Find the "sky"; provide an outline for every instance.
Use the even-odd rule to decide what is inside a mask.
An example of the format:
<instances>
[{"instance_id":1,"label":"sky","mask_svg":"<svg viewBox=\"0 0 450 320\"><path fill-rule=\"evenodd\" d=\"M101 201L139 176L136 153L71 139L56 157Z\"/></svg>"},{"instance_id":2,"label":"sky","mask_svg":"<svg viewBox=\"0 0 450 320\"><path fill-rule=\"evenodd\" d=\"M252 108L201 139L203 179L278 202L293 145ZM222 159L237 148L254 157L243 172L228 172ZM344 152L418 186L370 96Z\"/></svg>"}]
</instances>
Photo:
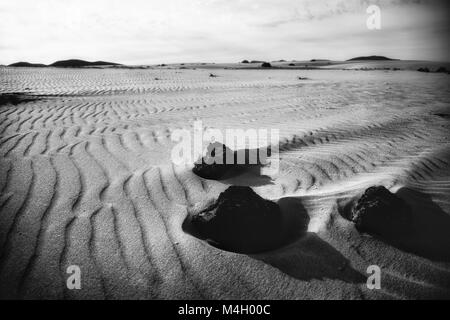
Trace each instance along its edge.
<instances>
[{"instance_id":1,"label":"sky","mask_svg":"<svg viewBox=\"0 0 450 320\"><path fill-rule=\"evenodd\" d=\"M48 64L58 60L75 58L93 61L100 60L129 64L146 64L188 62L235 62L243 60L300 60L321 59L344 60L361 55L383 55L393 58L412 60L450 61L449 37L450 33L449 19L450 1L442 0L0 0L0 64L8 64L19 61ZM366 24L369 14L365 11L373 3L380 8L381 30L370 30Z\"/></svg>"}]
</instances>

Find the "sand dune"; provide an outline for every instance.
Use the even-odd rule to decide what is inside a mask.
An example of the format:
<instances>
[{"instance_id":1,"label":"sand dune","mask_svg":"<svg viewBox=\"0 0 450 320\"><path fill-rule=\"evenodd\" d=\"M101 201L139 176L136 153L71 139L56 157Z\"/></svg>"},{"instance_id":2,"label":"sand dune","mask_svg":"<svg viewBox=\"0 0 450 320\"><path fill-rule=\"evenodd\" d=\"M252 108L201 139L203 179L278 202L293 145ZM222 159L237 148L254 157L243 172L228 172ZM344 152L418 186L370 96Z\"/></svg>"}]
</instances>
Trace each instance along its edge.
<instances>
[{"instance_id":1,"label":"sand dune","mask_svg":"<svg viewBox=\"0 0 450 320\"><path fill-rule=\"evenodd\" d=\"M333 299L450 298L450 251L441 250L450 245L450 139L448 75L411 72L312 70L214 70L218 77L210 78L208 70L47 69L3 68L0 72L1 80L0 93L21 92L39 96L38 100L0 106L0 298L130 299L193 298L218 299ZM182 228L189 207L216 196L231 184L250 185L262 197L276 201L291 214L306 215L309 221L306 235L275 251L252 255L222 251L186 233ZM200 179L187 168L171 164L170 151L175 143L169 138L175 128L191 128L194 121L201 119L206 127L227 128L280 128L280 172L269 176L251 173L221 181ZM404 198L414 209L416 240L399 246L359 232L340 215L344 205L371 185L383 185ZM65 284L68 265L79 265L82 271L82 290L68 290ZM382 290L370 290L366 287L367 267L376 264L382 268ZM298 75L309 79L299 81Z\"/></svg>"}]
</instances>

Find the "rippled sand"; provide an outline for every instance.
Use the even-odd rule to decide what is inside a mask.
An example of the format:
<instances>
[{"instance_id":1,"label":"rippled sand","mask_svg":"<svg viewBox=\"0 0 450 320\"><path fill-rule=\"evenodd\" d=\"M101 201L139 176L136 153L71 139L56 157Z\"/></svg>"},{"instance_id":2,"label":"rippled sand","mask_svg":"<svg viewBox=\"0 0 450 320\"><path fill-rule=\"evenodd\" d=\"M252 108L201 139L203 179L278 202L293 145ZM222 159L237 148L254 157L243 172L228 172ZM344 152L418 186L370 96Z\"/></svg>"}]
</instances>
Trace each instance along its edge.
<instances>
[{"instance_id":1,"label":"rippled sand","mask_svg":"<svg viewBox=\"0 0 450 320\"><path fill-rule=\"evenodd\" d=\"M445 74L426 74L408 71L268 70L213 70L219 76L211 79L209 70L46 69L4 68L0 70L0 92L26 92L41 96L38 100L0 106L0 298L96 298L119 299L123 298L306 299L450 298L450 293L450 213L450 77ZM231 184L251 185L260 196L277 201L292 214L306 212L309 218L307 235L278 250L254 255L246 255L222 251L184 232L181 228L189 207L217 195ZM220 128L272 128L280 130L280 171L269 176L252 174L219 182L200 179L187 168L171 165L170 152L175 143L170 138L174 129L191 128L195 120L202 120L205 126ZM413 206L416 235L406 246L400 246L357 232L352 223L341 217L342 203L361 193L370 185L385 185ZM82 290L66 289L66 267L79 265L82 273ZM369 290L366 286L368 265L379 265L382 271L381 290Z\"/></svg>"}]
</instances>

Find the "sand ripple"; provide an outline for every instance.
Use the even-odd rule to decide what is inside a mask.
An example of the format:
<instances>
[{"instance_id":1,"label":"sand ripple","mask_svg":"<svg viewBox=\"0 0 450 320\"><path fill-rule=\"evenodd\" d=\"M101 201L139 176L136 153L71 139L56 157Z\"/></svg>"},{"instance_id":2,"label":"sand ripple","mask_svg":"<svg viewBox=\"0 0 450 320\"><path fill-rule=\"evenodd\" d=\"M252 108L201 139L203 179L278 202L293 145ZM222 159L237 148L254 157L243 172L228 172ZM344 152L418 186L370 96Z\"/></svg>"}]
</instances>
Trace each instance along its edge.
<instances>
[{"instance_id":1,"label":"sand ripple","mask_svg":"<svg viewBox=\"0 0 450 320\"><path fill-rule=\"evenodd\" d=\"M298 81L299 71L217 70L218 77L210 79L208 70L130 70L24 69L4 68L0 70L1 81L0 92L26 92L40 96L39 100L0 106L0 298L144 298L288 298L450 298L450 256L429 257L420 253L411 253L377 239L360 234L339 213L340 201L353 197L370 185L382 184L394 191L406 188L415 191L408 196L420 209L419 216L433 220L433 214L443 214L450 218L450 121L441 115L449 113L448 75L435 74L428 76L413 72L301 71L310 80ZM250 256L221 251L183 232L181 227L189 206L217 195L230 184L251 185L263 197L284 202L291 211L304 206L310 218L307 236L277 251ZM198 118L206 125L221 128L280 128L280 172L265 179L261 176L238 177L224 182L204 181L185 169L170 165L171 133L176 128L190 128ZM365 286L366 268L373 263L382 267L382 289L371 291ZM83 290L68 290L65 285L68 265L80 265L82 272Z\"/></svg>"}]
</instances>

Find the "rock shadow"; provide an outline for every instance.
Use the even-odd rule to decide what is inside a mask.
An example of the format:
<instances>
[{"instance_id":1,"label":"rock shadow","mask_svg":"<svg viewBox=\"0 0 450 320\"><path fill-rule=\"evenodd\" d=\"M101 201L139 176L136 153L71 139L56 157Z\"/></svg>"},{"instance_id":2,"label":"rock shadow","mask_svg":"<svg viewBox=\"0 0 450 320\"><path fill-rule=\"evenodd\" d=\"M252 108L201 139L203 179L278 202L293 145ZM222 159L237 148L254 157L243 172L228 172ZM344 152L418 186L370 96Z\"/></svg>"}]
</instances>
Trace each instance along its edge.
<instances>
[{"instance_id":1,"label":"rock shadow","mask_svg":"<svg viewBox=\"0 0 450 320\"><path fill-rule=\"evenodd\" d=\"M409 188L403 187L397 191L396 195L404 200L411 207L412 213L412 225L402 238L389 242L400 249L411 252L429 259L443 261L450 261L450 214L443 211L432 199L430 195Z\"/></svg>"},{"instance_id":2,"label":"rock shadow","mask_svg":"<svg viewBox=\"0 0 450 320\"><path fill-rule=\"evenodd\" d=\"M407 252L435 261L439 261L446 262L450 261L450 214L443 211L432 199L429 195L406 187L402 187L394 194L405 201L411 209L411 222L402 226L391 236L382 236L370 234L375 238L401 250ZM359 197L356 197L339 203L339 213L348 220L350 220L352 208Z\"/></svg>"},{"instance_id":3,"label":"rock shadow","mask_svg":"<svg viewBox=\"0 0 450 320\"><path fill-rule=\"evenodd\" d=\"M366 277L356 270L351 267L350 261L332 246L322 239L316 234L308 231L301 239L287 246L274 251L256 255L251 255L251 257L268 264L278 269L284 273L294 278L305 281L313 279L322 280L326 279L339 280L349 283L362 283L366 282Z\"/></svg>"},{"instance_id":4,"label":"rock shadow","mask_svg":"<svg viewBox=\"0 0 450 320\"><path fill-rule=\"evenodd\" d=\"M222 246L211 239L204 238L191 222L191 211L181 227L185 232L219 249L227 251L246 254L251 258L261 261L296 279L303 280L317 279L319 280L330 279L341 280L350 283L363 283L367 280L365 276L352 268L349 260L333 247L314 233L307 231L310 218L304 206L300 197L285 197L276 201L280 209L282 225L280 232L282 235L282 241L275 243L270 247L260 252L254 253L248 253L243 250L230 249Z\"/></svg>"},{"instance_id":5,"label":"rock shadow","mask_svg":"<svg viewBox=\"0 0 450 320\"><path fill-rule=\"evenodd\" d=\"M349 261L338 251L332 246L320 238L317 234L307 231L310 218L304 206L300 197L286 197L278 200L277 202L280 207L285 223L292 227L286 228L286 237L288 240L285 245L275 250L249 256L253 258L264 262L278 269L284 273L299 280L303 280L318 279L318 280L329 279L341 280L350 283L362 283L366 281L366 277L351 267Z\"/></svg>"},{"instance_id":6,"label":"rock shadow","mask_svg":"<svg viewBox=\"0 0 450 320\"><path fill-rule=\"evenodd\" d=\"M225 184L230 185L248 186L253 187L268 185L272 185L274 184L273 180L270 176L266 175L262 172L264 165L258 164L245 164L243 165L237 165L230 169L219 181Z\"/></svg>"},{"instance_id":7,"label":"rock shadow","mask_svg":"<svg viewBox=\"0 0 450 320\"><path fill-rule=\"evenodd\" d=\"M32 95L28 93L22 92L14 92L10 93L4 93L0 94L0 107L10 104L13 105L17 105L21 103L28 102L29 102L42 99L42 96L36 95Z\"/></svg>"}]
</instances>

